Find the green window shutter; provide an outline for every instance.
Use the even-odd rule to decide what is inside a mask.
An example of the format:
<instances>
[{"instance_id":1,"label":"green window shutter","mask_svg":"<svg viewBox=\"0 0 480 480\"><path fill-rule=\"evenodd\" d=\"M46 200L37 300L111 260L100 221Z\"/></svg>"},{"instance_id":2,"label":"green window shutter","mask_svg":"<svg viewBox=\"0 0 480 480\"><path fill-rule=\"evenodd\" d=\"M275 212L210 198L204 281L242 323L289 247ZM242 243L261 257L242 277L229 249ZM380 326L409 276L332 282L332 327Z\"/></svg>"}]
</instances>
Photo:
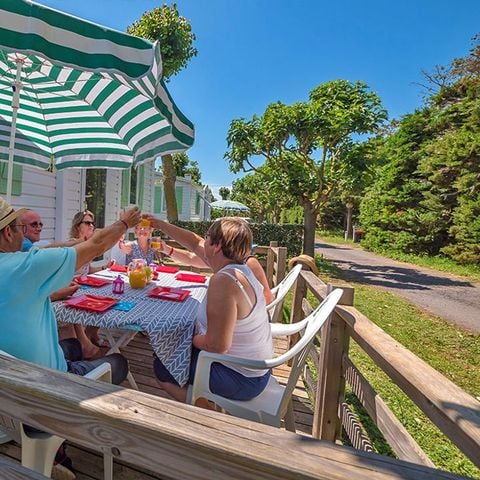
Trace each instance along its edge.
<instances>
[{"instance_id":1,"label":"green window shutter","mask_svg":"<svg viewBox=\"0 0 480 480\"><path fill-rule=\"evenodd\" d=\"M154 213L156 214L161 213L163 191L163 188L160 186L155 186L154 189Z\"/></svg>"},{"instance_id":2,"label":"green window shutter","mask_svg":"<svg viewBox=\"0 0 480 480\"><path fill-rule=\"evenodd\" d=\"M143 165L138 167L138 181L137 185L138 193L137 197L138 199L138 206L142 209L143 209L144 197L144 192L145 172L145 168Z\"/></svg>"},{"instance_id":3,"label":"green window shutter","mask_svg":"<svg viewBox=\"0 0 480 480\"><path fill-rule=\"evenodd\" d=\"M183 187L177 186L175 188L175 194L177 206L177 210L179 215L183 210Z\"/></svg>"},{"instance_id":4,"label":"green window shutter","mask_svg":"<svg viewBox=\"0 0 480 480\"><path fill-rule=\"evenodd\" d=\"M195 210L195 214L198 215L199 215L200 211L200 202L201 198L199 193L197 191L196 193L196 197Z\"/></svg>"},{"instance_id":5,"label":"green window shutter","mask_svg":"<svg viewBox=\"0 0 480 480\"><path fill-rule=\"evenodd\" d=\"M130 169L123 169L122 172L121 196L121 206L122 208L126 207L129 203L129 198L130 176Z\"/></svg>"},{"instance_id":6,"label":"green window shutter","mask_svg":"<svg viewBox=\"0 0 480 480\"><path fill-rule=\"evenodd\" d=\"M23 169L21 165L13 164L13 172L12 179L13 177L12 188L12 195L21 195L22 191L22 185ZM0 162L0 194L6 194L7 186L7 182L8 162Z\"/></svg>"}]
</instances>

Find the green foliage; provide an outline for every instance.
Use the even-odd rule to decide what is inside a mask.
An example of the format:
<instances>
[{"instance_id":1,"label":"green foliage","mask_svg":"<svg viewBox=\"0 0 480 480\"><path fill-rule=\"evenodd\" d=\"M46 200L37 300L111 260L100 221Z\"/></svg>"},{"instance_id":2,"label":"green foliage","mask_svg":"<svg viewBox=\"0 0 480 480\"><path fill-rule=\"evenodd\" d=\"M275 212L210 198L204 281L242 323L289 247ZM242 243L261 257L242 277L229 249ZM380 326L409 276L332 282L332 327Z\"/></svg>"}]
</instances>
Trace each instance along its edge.
<instances>
[{"instance_id":1,"label":"green foliage","mask_svg":"<svg viewBox=\"0 0 480 480\"><path fill-rule=\"evenodd\" d=\"M394 131L376 143L376 155L379 160L374 182L366 189L361 206L361 222L367 233L363 245L373 249L390 249L406 253L436 255L442 253L463 264L475 264L480 262L479 242L480 238L480 197L478 188L480 173L480 45L476 45L465 59L456 59L449 68L439 68L432 80L440 89L428 99L427 106L403 118L396 126Z\"/></svg>"},{"instance_id":2,"label":"green foliage","mask_svg":"<svg viewBox=\"0 0 480 480\"><path fill-rule=\"evenodd\" d=\"M268 246L272 240L278 242L278 246L287 247L288 256L292 257L301 254L302 249L303 229L300 225L281 225L262 223L249 223L251 229L253 234L254 243L258 245ZM193 222L178 221L174 223L181 227L189 230L197 234L202 237L204 237L212 223L211 221ZM155 232L156 235L162 236L162 232Z\"/></svg>"},{"instance_id":3,"label":"green foliage","mask_svg":"<svg viewBox=\"0 0 480 480\"><path fill-rule=\"evenodd\" d=\"M303 208L299 206L288 208L281 211L280 219L281 223L299 224L303 224L304 219L304 215Z\"/></svg>"},{"instance_id":4,"label":"green foliage","mask_svg":"<svg viewBox=\"0 0 480 480\"><path fill-rule=\"evenodd\" d=\"M127 28L127 33L137 36L145 38L151 41L160 41L160 46L163 65L163 77L167 80L181 70L186 67L190 59L197 55L197 51L193 44L196 38L194 33L188 20L179 14L176 4L175 3L170 7L165 4L150 11L144 13L140 19Z\"/></svg>"},{"instance_id":5,"label":"green foliage","mask_svg":"<svg viewBox=\"0 0 480 480\"><path fill-rule=\"evenodd\" d=\"M345 80L336 80L320 85L311 91L309 101L286 105L280 102L270 104L261 117L254 115L251 120L235 119L231 123L227 138L229 150L224 154L233 173L254 171L262 176L270 197L279 204L288 196L304 209L305 253L313 255L315 223L321 208L334 192L345 185L345 177L352 174L361 156L350 154L354 148L353 135L374 132L386 118L386 114L377 95L361 82L352 83ZM260 157L264 159L264 164L259 168L252 162Z\"/></svg>"},{"instance_id":6,"label":"green foliage","mask_svg":"<svg viewBox=\"0 0 480 480\"><path fill-rule=\"evenodd\" d=\"M201 179L201 173L199 167L198 162L190 159L187 152L180 152L172 155L173 164L175 169L176 176L185 177L186 175L190 175L193 181L198 185L202 186Z\"/></svg>"},{"instance_id":7,"label":"green foliage","mask_svg":"<svg viewBox=\"0 0 480 480\"><path fill-rule=\"evenodd\" d=\"M267 221L271 223L278 223L281 221L280 216L281 211L286 206L296 202L285 192L281 196L279 190L279 184L276 178L272 173L268 171L268 167L265 165L259 168L257 172L249 174L233 182L232 187L231 198L247 205L250 209L250 216L254 221L259 222ZM296 223L298 222L286 222L281 223Z\"/></svg>"},{"instance_id":8,"label":"green foliage","mask_svg":"<svg viewBox=\"0 0 480 480\"><path fill-rule=\"evenodd\" d=\"M302 253L303 233L303 228L301 225L281 224L283 225L267 223L251 223L250 227L253 233L254 243L261 245L268 246L271 241L276 241L280 247L287 247L287 253L289 257L300 255Z\"/></svg>"},{"instance_id":9,"label":"green foliage","mask_svg":"<svg viewBox=\"0 0 480 480\"><path fill-rule=\"evenodd\" d=\"M226 187L220 187L219 190L219 195L221 196L222 200L226 200L230 198L230 189Z\"/></svg>"},{"instance_id":10,"label":"green foliage","mask_svg":"<svg viewBox=\"0 0 480 480\"><path fill-rule=\"evenodd\" d=\"M242 217L247 218L248 216L249 215L247 211L242 211L229 209L213 208L211 212L211 220L215 220L226 216L238 217Z\"/></svg>"}]
</instances>

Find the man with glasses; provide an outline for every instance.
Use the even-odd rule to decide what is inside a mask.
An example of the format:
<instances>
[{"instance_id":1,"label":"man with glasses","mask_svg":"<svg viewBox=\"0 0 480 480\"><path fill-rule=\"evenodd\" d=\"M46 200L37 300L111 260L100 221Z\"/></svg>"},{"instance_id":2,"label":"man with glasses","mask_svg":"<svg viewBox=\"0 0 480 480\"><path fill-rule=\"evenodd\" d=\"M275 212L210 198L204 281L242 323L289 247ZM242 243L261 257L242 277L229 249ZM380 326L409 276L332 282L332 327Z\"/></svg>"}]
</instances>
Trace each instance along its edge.
<instances>
[{"instance_id":1,"label":"man with glasses","mask_svg":"<svg viewBox=\"0 0 480 480\"><path fill-rule=\"evenodd\" d=\"M26 210L19 218L20 222L25 226L24 240L22 246L22 252L29 251L33 244L40 241L40 236L43 228L43 224L40 218L39 214L32 210Z\"/></svg>"},{"instance_id":2,"label":"man with glasses","mask_svg":"<svg viewBox=\"0 0 480 480\"><path fill-rule=\"evenodd\" d=\"M22 208L15 210L0 196L0 273L0 308L2 312L0 319L0 349L23 360L62 371L83 375L94 369L99 363L108 362L112 367L112 382L118 384L124 380L128 372L128 365L125 358L119 354L108 355L97 360L89 361L67 361L59 344L56 319L51 304L50 295L57 290L70 282L77 268L110 249L128 229L134 227L140 220L140 212L136 207L123 212L119 220L97 232L90 238L71 247L32 249L27 252L21 252L22 243L28 226L19 219L28 211Z\"/></svg>"}]
</instances>

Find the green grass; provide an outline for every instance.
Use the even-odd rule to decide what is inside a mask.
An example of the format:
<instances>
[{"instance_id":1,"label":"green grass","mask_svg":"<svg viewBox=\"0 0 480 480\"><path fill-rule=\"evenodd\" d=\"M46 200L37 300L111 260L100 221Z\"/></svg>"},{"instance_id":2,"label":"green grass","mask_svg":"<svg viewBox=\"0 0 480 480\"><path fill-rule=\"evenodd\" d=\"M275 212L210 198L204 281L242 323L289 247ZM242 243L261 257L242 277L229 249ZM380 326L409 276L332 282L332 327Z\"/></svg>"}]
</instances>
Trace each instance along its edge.
<instances>
[{"instance_id":1,"label":"green grass","mask_svg":"<svg viewBox=\"0 0 480 480\"><path fill-rule=\"evenodd\" d=\"M374 252L392 259L413 264L424 267L461 276L476 282L480 282L480 265L461 265L448 258L440 256L425 256L415 255L389 250L380 250ZM317 237L329 243L353 245L361 248L361 243L354 243L350 240L345 241L343 235L337 232L323 231L317 231Z\"/></svg>"},{"instance_id":2,"label":"green grass","mask_svg":"<svg viewBox=\"0 0 480 480\"><path fill-rule=\"evenodd\" d=\"M463 331L445 322L439 318L428 314L396 295L359 284L350 283L355 289L355 307L395 339L472 396L480 398L480 336ZM480 478L480 472L430 421L369 357L355 343L351 341L350 356L359 369L438 468L467 476ZM365 430L372 433L372 443L379 453L391 455L389 448L382 437L370 422L364 421ZM341 271L330 265L324 268L329 262L317 258L322 280L327 282L341 277ZM365 414L347 388L346 397L352 408L360 418L365 419Z\"/></svg>"}]
</instances>

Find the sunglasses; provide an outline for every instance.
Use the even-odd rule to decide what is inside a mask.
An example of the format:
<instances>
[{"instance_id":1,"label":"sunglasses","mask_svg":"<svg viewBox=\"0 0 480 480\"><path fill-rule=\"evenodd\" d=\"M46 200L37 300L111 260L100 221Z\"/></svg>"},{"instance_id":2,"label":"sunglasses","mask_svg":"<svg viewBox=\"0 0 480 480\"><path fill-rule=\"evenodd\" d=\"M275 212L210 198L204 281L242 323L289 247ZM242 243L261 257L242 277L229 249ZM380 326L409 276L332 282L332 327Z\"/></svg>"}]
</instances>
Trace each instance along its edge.
<instances>
[{"instance_id":1,"label":"sunglasses","mask_svg":"<svg viewBox=\"0 0 480 480\"><path fill-rule=\"evenodd\" d=\"M80 223L86 224L86 225L95 227L95 223L92 221L81 221Z\"/></svg>"},{"instance_id":2,"label":"sunglasses","mask_svg":"<svg viewBox=\"0 0 480 480\"><path fill-rule=\"evenodd\" d=\"M28 225L33 228L43 228L43 223L41 222L35 222L37 221L33 222L29 224Z\"/></svg>"}]
</instances>

